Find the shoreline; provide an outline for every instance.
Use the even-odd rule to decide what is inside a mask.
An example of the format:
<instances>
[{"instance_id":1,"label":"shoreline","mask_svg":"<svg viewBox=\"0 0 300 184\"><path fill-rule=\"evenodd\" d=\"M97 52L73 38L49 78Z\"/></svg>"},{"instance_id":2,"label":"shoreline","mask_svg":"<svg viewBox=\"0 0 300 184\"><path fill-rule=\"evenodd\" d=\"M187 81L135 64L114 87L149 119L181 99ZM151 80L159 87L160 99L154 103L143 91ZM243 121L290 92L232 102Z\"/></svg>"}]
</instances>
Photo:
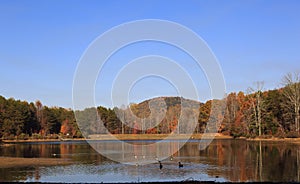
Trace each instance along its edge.
<instances>
[{"instance_id":1,"label":"shoreline","mask_svg":"<svg viewBox=\"0 0 300 184\"><path fill-rule=\"evenodd\" d=\"M55 139L39 139L17 140L0 140L0 145L3 144L26 143L35 143L60 142L83 141L107 141L120 140L124 141L139 140L164 140L162 139L171 140L184 140L188 139L195 140L207 140L211 139L218 140L237 140L256 141L279 142L288 142L300 144L300 138L278 138L274 137L270 138L250 138L242 137L234 138L231 136L229 136L217 133L216 134L212 133L214 134L195 134L191 135L183 134L104 134L106 135L100 134L90 135L89 139L83 138L77 138Z\"/></svg>"},{"instance_id":2,"label":"shoreline","mask_svg":"<svg viewBox=\"0 0 300 184\"><path fill-rule=\"evenodd\" d=\"M273 137L268 139L266 138L248 138L248 139L246 138L247 141L251 141L256 142L254 141L258 142L256 141L269 142L288 142L293 143L300 144L300 138L279 138Z\"/></svg>"},{"instance_id":3,"label":"shoreline","mask_svg":"<svg viewBox=\"0 0 300 184\"><path fill-rule=\"evenodd\" d=\"M193 135L185 134L127 134L101 135L90 135L88 140L117 140L115 139L122 140L164 140L162 139L171 140L184 140L189 139L193 140L208 139L233 139L233 137L220 134L216 133L218 134L191 134Z\"/></svg>"},{"instance_id":4,"label":"shoreline","mask_svg":"<svg viewBox=\"0 0 300 184\"><path fill-rule=\"evenodd\" d=\"M19 140L1 140L1 142L5 144L10 143L36 143L51 142L59 142L74 141L86 141L86 139L82 138L76 138L72 139L65 140L55 139L35 139Z\"/></svg>"},{"instance_id":5,"label":"shoreline","mask_svg":"<svg viewBox=\"0 0 300 184\"><path fill-rule=\"evenodd\" d=\"M164 140L162 139L171 140L184 140L189 139L193 140L208 139L219 139L217 140L224 139L233 139L233 137L220 134L195 134L191 135L183 134L108 134L104 135L98 134L96 135L90 135L89 139L84 138L80 138L56 139L39 139L17 140L1 140L3 144L12 143L33 143L54 142L61 142L82 141L99 141L104 140L102 141L119 140L127 141L134 140Z\"/></svg>"}]
</instances>

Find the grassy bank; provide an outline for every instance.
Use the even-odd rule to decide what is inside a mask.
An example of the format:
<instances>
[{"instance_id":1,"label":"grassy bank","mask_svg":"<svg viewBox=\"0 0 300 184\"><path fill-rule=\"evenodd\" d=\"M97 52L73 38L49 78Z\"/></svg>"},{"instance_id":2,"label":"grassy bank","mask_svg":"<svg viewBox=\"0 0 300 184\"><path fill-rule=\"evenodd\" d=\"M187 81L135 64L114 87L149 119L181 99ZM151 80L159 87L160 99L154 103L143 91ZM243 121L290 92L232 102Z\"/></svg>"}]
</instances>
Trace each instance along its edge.
<instances>
[{"instance_id":1,"label":"grassy bank","mask_svg":"<svg viewBox=\"0 0 300 184\"><path fill-rule=\"evenodd\" d=\"M83 138L79 138L57 139L38 139L16 140L2 140L2 143L27 143L34 142L32 143L39 142L52 142L63 141L61 142L68 141L76 141L97 140L151 140L164 140L162 139L171 140L184 140L188 139L195 140L208 139L223 140L234 139L232 136L229 136L217 133L218 134L193 134L192 136L184 134L115 134L111 135L107 134L99 134L89 135L91 136L87 139ZM260 137L253 138L237 137L239 138L234 138L237 139L241 139L249 141L264 141L285 142L291 142L300 144L300 138L279 138L275 137L267 138L258 138Z\"/></svg>"},{"instance_id":2,"label":"grassy bank","mask_svg":"<svg viewBox=\"0 0 300 184\"><path fill-rule=\"evenodd\" d=\"M183 134L121 134L107 135L103 135L99 134L91 135L89 137L90 140L112 140L116 139L123 140L160 140L164 139L171 140L177 140L194 139L198 140L203 139L213 139L211 138L218 139L232 139L232 137L231 136L227 136L220 134L216 133L218 134L195 134L191 135Z\"/></svg>"},{"instance_id":3,"label":"grassy bank","mask_svg":"<svg viewBox=\"0 0 300 184\"><path fill-rule=\"evenodd\" d=\"M165 139L170 140L180 140L193 139L197 140L204 139L232 139L232 137L231 136L227 136L220 134L193 134L192 136L185 134L115 134L111 135L107 134L96 134L94 135L90 135L88 139L89 140L116 140L114 139L123 140L161 140ZM78 138L70 139L72 138L68 139L37 139L17 140L2 140L3 143L16 143L37 142L51 142L56 141L54 142L61 141L83 141L87 139L82 138Z\"/></svg>"},{"instance_id":4,"label":"grassy bank","mask_svg":"<svg viewBox=\"0 0 300 184\"><path fill-rule=\"evenodd\" d=\"M274 142L289 142L293 143L300 144L300 138L279 138L274 137L270 138L247 138L249 139L244 138L248 141L259 141Z\"/></svg>"},{"instance_id":5,"label":"grassy bank","mask_svg":"<svg viewBox=\"0 0 300 184\"><path fill-rule=\"evenodd\" d=\"M2 140L2 143L28 143L33 142L31 143L42 142L51 142L66 141L84 141L87 139L81 138L73 138L71 139L63 139L65 140L59 139L35 139L19 140Z\"/></svg>"}]
</instances>

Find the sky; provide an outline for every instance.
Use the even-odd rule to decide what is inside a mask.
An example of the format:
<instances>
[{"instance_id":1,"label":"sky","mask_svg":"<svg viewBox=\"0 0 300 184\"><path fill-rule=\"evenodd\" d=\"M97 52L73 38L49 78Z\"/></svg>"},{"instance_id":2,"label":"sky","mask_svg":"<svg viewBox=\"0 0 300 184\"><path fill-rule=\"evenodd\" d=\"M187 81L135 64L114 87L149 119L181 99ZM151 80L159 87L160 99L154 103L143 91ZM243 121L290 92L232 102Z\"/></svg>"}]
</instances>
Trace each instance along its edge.
<instances>
[{"instance_id":1,"label":"sky","mask_svg":"<svg viewBox=\"0 0 300 184\"><path fill-rule=\"evenodd\" d=\"M300 1L294 0L274 0L258 1L252 0L236 1L172 0L146 0L142 1L134 0L113 1L109 0L42 0L0 0L0 95L8 98L12 98L33 102L39 99L44 105L72 108L72 90L74 77L81 58L90 45L97 38L114 27L127 22L146 19L156 19L170 21L183 25L191 30L204 40L219 62L226 85L226 93L244 91L258 81L264 81L264 91L281 87L280 81L286 73L300 70ZM109 58L103 67L95 82L95 98L96 104L110 107L113 105L110 98L113 82L122 68L135 59L147 55L157 55L167 57L179 64L191 77L194 82L199 93L199 101L205 101L211 98L209 87L205 74L199 67L195 67L193 58L174 46L162 43L149 41L129 45L121 49ZM130 102L137 102L157 96L173 96L180 95L175 85L166 79L156 76L149 76L142 79L138 79L127 93L118 92L117 96L127 95Z\"/></svg>"}]
</instances>

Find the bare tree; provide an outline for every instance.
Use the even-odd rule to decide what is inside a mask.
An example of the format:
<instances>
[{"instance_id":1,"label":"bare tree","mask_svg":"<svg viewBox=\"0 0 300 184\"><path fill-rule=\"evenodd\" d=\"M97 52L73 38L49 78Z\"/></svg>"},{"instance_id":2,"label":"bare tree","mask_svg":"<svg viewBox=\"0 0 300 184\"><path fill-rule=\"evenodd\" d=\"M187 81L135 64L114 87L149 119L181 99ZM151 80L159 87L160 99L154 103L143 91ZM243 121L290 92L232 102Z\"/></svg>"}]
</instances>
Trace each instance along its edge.
<instances>
[{"instance_id":1,"label":"bare tree","mask_svg":"<svg viewBox=\"0 0 300 184\"><path fill-rule=\"evenodd\" d=\"M300 117L299 113L300 109L300 74L299 72L295 72L293 73L289 73L284 76L282 80L282 84L286 86L285 87L283 91L283 94L287 100L286 101L286 105L293 111L294 117L294 121L295 127L297 132L299 132L299 121Z\"/></svg>"},{"instance_id":2,"label":"bare tree","mask_svg":"<svg viewBox=\"0 0 300 184\"><path fill-rule=\"evenodd\" d=\"M46 125L45 126L46 122L44 116L43 110L43 106L41 102L38 100L35 102L36 112L36 114L37 120L39 124L41 127L42 128L44 128ZM43 136L45 133L44 131Z\"/></svg>"},{"instance_id":3,"label":"bare tree","mask_svg":"<svg viewBox=\"0 0 300 184\"><path fill-rule=\"evenodd\" d=\"M121 131L123 135L125 132L124 123L125 125L126 119L126 115L125 110L126 112L126 106L123 104L121 107L122 113L123 117L122 115L121 124Z\"/></svg>"},{"instance_id":4,"label":"bare tree","mask_svg":"<svg viewBox=\"0 0 300 184\"><path fill-rule=\"evenodd\" d=\"M252 105L255 119L256 126L258 130L258 135L261 136L262 132L262 108L263 103L262 96L262 91L264 84L264 82L262 81L255 83L255 87L253 88L248 88L248 93L254 93L254 101L252 101Z\"/></svg>"}]
</instances>

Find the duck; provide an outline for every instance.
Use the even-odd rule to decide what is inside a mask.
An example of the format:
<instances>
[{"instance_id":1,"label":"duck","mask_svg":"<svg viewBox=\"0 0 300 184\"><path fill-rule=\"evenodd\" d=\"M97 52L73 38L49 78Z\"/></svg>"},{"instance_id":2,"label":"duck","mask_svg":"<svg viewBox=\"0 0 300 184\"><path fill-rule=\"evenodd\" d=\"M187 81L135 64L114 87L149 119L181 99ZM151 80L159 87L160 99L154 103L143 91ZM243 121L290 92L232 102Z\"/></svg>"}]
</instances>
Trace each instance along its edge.
<instances>
[{"instance_id":1,"label":"duck","mask_svg":"<svg viewBox=\"0 0 300 184\"><path fill-rule=\"evenodd\" d=\"M183 164L180 162L178 162L178 164L179 168L183 168Z\"/></svg>"},{"instance_id":2,"label":"duck","mask_svg":"<svg viewBox=\"0 0 300 184\"><path fill-rule=\"evenodd\" d=\"M160 160L159 162L159 166L160 170L164 167L163 166Z\"/></svg>"}]
</instances>

